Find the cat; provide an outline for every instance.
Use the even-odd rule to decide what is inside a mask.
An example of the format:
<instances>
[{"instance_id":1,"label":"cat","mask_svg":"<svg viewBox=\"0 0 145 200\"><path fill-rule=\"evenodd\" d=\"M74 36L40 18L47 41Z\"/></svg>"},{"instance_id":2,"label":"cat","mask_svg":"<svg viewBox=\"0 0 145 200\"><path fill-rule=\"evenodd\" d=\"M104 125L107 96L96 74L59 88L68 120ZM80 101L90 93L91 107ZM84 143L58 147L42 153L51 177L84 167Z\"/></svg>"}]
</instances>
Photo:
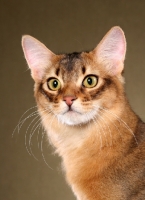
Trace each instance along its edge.
<instances>
[{"instance_id":1,"label":"cat","mask_svg":"<svg viewBox=\"0 0 145 200\"><path fill-rule=\"evenodd\" d=\"M28 35L22 36L22 46L26 60L31 71L31 75L35 82L34 93L42 123L47 133L50 142L57 152L62 158L62 165L65 172L66 179L77 199L78 200L145 200L145 124L134 112L128 102L124 88L124 79L123 75L126 50L126 40L123 30L119 27L115 25L103 38L96 48L89 52L74 53L57 55L50 51L46 46L36 39Z\"/></svg>"}]
</instances>

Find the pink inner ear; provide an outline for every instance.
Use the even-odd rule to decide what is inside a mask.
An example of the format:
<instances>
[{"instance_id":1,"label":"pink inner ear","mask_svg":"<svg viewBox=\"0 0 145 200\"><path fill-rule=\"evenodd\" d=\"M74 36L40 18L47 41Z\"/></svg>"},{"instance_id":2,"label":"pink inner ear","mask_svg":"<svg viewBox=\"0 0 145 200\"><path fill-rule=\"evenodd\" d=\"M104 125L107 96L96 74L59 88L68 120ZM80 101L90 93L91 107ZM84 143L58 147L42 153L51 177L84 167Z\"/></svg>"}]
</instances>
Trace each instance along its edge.
<instances>
[{"instance_id":1,"label":"pink inner ear","mask_svg":"<svg viewBox=\"0 0 145 200\"><path fill-rule=\"evenodd\" d=\"M41 71L38 69L39 70L36 69L32 71L31 69L31 74L32 78L36 81L41 81L43 78L45 73L43 72L45 71Z\"/></svg>"},{"instance_id":2,"label":"pink inner ear","mask_svg":"<svg viewBox=\"0 0 145 200\"><path fill-rule=\"evenodd\" d=\"M114 75L116 75L122 72L123 68L123 63L125 58L126 48L126 42L124 34L120 27L115 27L111 29L102 40L96 49L97 54L97 58L100 63L104 64L104 67L105 65L107 71Z\"/></svg>"},{"instance_id":3,"label":"pink inner ear","mask_svg":"<svg viewBox=\"0 0 145 200\"><path fill-rule=\"evenodd\" d=\"M52 57L54 54L48 49L47 49L45 45L44 45L40 42L34 38L26 35L27 36L23 36L22 41L22 45L25 57L27 61L28 65L31 70L31 73L34 80L38 80L38 81L42 80L43 77L46 69L50 65Z\"/></svg>"},{"instance_id":4,"label":"pink inner ear","mask_svg":"<svg viewBox=\"0 0 145 200\"><path fill-rule=\"evenodd\" d=\"M111 30L110 39L108 36L108 40L109 40L111 44L110 45L110 51L112 52L112 56L116 56L116 60L124 61L125 57L126 49L126 43L123 31L119 28L115 27L117 28L113 28L112 32Z\"/></svg>"}]
</instances>

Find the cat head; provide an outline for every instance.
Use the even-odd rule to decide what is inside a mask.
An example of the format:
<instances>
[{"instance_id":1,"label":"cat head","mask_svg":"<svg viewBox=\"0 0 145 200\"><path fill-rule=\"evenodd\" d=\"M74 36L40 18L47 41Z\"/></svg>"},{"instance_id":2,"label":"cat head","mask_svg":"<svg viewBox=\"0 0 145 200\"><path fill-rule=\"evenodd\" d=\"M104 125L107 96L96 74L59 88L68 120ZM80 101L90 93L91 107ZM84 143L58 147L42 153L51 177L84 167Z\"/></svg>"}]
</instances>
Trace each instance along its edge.
<instances>
[{"instance_id":1,"label":"cat head","mask_svg":"<svg viewBox=\"0 0 145 200\"><path fill-rule=\"evenodd\" d=\"M49 121L52 117L64 124L71 125L85 124L99 116L99 112L103 107L110 109L116 106L118 102L122 99L124 91L123 88L123 80L122 73L124 66L124 62L126 50L126 40L123 31L118 27L113 27L106 35L93 51L87 52L76 53L56 55L40 42L34 38L28 35L23 36L22 43L24 54L31 72L32 77L35 82L35 97L40 111L41 109L41 115L46 114Z\"/></svg>"}]
</instances>

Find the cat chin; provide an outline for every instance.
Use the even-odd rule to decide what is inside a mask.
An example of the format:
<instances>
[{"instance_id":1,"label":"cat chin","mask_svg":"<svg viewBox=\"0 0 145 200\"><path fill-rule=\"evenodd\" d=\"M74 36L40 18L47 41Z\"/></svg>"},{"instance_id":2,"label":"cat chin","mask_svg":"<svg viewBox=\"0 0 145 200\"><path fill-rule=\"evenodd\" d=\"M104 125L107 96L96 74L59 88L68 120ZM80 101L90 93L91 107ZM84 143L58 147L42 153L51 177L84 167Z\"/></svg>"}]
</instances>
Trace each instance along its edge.
<instances>
[{"instance_id":1,"label":"cat chin","mask_svg":"<svg viewBox=\"0 0 145 200\"><path fill-rule=\"evenodd\" d=\"M85 124L94 119L97 117L97 112L99 111L95 110L95 111L93 110L87 113L82 114L74 111L70 111L64 114L61 114L57 115L58 119L58 121L62 123L63 124L64 124L72 126L78 125Z\"/></svg>"}]
</instances>

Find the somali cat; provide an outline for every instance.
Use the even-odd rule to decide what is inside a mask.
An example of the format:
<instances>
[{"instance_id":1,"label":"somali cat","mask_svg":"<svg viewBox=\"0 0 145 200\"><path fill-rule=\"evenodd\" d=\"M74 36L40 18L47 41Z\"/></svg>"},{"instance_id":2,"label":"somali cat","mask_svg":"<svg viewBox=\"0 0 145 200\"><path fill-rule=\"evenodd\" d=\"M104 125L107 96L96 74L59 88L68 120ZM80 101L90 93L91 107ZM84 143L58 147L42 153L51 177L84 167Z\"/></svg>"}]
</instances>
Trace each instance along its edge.
<instances>
[{"instance_id":1,"label":"somali cat","mask_svg":"<svg viewBox=\"0 0 145 200\"><path fill-rule=\"evenodd\" d=\"M127 100L124 89L124 79L122 75L126 50L126 41L123 31L118 27L113 27L106 35L93 51L86 52L56 55L49 50L39 41L28 35L23 36L22 41L22 45L25 57L30 68L32 77L35 82L34 92L42 123L46 131L51 144L55 147L56 151L62 158L62 163L66 176L66 180L71 187L78 200L145 200L145 125L137 115L132 110Z\"/></svg>"}]
</instances>

